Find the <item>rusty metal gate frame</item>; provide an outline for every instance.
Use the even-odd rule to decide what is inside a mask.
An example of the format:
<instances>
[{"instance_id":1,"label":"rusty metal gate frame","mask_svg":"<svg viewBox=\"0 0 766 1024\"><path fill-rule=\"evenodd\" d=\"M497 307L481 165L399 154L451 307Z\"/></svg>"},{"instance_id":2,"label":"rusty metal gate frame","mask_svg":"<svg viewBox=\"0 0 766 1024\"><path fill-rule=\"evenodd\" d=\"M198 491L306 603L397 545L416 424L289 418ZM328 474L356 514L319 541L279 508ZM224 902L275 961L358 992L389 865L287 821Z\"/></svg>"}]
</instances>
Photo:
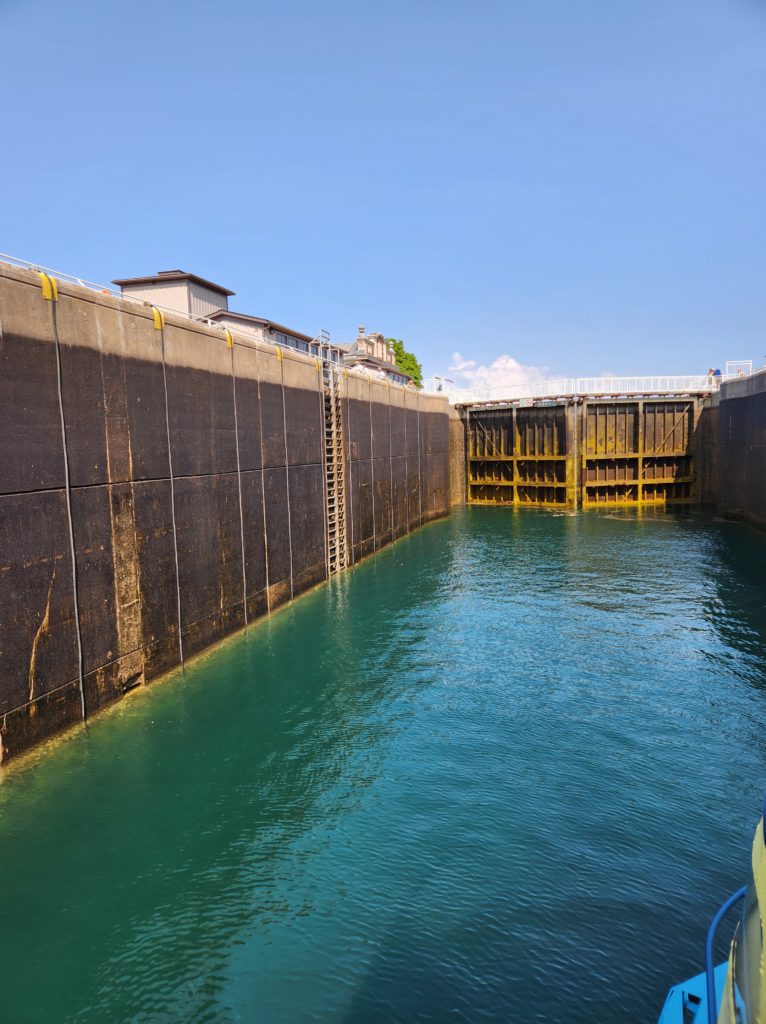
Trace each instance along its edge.
<instances>
[{"instance_id":1,"label":"rusty metal gate frame","mask_svg":"<svg viewBox=\"0 0 766 1024\"><path fill-rule=\"evenodd\" d=\"M556 402L466 407L466 471L468 504L477 505L533 506L550 508L637 507L695 503L697 499L696 470L696 430L701 408L701 396L669 396L566 399ZM654 415L654 428L661 413L663 436L658 445L649 426L648 413ZM604 479L594 479L602 465ZM674 439L681 428L680 448ZM596 426L589 415L595 408ZM646 475L661 470L662 477ZM672 437L674 444L668 451L667 443Z\"/></svg>"}]
</instances>

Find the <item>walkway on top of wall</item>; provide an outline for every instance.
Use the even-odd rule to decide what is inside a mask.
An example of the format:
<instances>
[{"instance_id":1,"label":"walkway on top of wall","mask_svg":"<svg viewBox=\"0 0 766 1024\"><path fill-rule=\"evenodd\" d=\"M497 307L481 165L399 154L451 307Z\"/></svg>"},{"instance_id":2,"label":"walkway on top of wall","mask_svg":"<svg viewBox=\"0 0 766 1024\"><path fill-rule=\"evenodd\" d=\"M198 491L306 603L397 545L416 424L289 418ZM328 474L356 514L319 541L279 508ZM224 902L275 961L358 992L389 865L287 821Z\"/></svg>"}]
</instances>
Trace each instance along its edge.
<instances>
[{"instance_id":1,"label":"walkway on top of wall","mask_svg":"<svg viewBox=\"0 0 766 1024\"><path fill-rule=\"evenodd\" d=\"M445 378L430 378L423 383L426 393L444 394L452 405L488 405L515 402L531 403L535 400L561 400L571 398L589 398L646 397L680 395L705 395L717 392L723 383L745 380L761 371L752 371L752 365L729 363L726 374L712 375L603 377L563 378L481 388L457 388Z\"/></svg>"}]
</instances>

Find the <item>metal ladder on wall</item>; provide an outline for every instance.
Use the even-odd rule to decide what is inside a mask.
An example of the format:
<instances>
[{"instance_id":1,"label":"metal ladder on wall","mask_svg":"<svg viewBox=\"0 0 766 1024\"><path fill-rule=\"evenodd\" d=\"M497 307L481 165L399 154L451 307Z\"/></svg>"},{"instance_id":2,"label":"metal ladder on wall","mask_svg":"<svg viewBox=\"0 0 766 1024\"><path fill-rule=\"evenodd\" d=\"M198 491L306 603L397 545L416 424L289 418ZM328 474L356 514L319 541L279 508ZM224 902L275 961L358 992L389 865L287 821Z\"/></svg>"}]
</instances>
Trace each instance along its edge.
<instances>
[{"instance_id":1,"label":"metal ladder on wall","mask_svg":"<svg viewBox=\"0 0 766 1024\"><path fill-rule=\"evenodd\" d=\"M325 359L322 364L325 438L325 479L326 501L327 553L328 578L347 568L348 560L346 525L345 483L346 485L342 405L340 389L340 370Z\"/></svg>"}]
</instances>

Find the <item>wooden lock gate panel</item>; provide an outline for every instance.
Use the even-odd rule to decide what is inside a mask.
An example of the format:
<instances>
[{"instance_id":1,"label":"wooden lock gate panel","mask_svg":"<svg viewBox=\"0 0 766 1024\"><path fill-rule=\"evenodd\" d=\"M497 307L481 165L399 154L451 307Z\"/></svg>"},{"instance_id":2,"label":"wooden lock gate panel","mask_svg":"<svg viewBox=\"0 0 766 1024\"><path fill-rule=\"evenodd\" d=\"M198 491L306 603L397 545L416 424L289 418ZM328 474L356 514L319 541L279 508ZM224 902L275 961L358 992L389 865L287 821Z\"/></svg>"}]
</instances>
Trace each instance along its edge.
<instances>
[{"instance_id":1,"label":"wooden lock gate panel","mask_svg":"<svg viewBox=\"0 0 766 1024\"><path fill-rule=\"evenodd\" d=\"M700 405L694 397L677 400L642 399L616 402L588 401L582 406L582 451L582 507L689 503L696 500L694 464L694 440Z\"/></svg>"},{"instance_id":2,"label":"wooden lock gate panel","mask_svg":"<svg viewBox=\"0 0 766 1024\"><path fill-rule=\"evenodd\" d=\"M553 507L588 507L679 504L696 502L695 464L695 435L702 403L698 396L681 398L566 401L524 406L467 408L467 478L469 503Z\"/></svg>"},{"instance_id":3,"label":"wooden lock gate panel","mask_svg":"<svg viewBox=\"0 0 766 1024\"><path fill-rule=\"evenodd\" d=\"M575 503L575 464L574 405L550 403L546 405L468 410L468 495L470 504L493 504L530 505L556 507Z\"/></svg>"}]
</instances>

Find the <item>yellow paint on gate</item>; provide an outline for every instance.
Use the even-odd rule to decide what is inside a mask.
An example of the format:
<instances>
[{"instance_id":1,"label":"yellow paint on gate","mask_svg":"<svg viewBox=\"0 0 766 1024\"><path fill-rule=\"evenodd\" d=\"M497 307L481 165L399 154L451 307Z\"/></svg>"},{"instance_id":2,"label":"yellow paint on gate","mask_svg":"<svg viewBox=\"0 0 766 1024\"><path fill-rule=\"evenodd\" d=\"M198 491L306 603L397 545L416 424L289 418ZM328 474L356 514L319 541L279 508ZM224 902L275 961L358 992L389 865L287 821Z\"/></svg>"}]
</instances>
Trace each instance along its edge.
<instances>
[{"instance_id":1,"label":"yellow paint on gate","mask_svg":"<svg viewBox=\"0 0 766 1024\"><path fill-rule=\"evenodd\" d=\"M473 410L469 413L468 495L470 504L532 505L546 507L562 507L573 501L575 489L575 469L570 440L573 405L555 405Z\"/></svg>"},{"instance_id":2,"label":"yellow paint on gate","mask_svg":"<svg viewBox=\"0 0 766 1024\"><path fill-rule=\"evenodd\" d=\"M701 404L696 396L682 398L568 401L544 405L468 408L468 499L471 504L535 505L545 507L622 507L690 503L696 500L694 436Z\"/></svg>"},{"instance_id":3,"label":"yellow paint on gate","mask_svg":"<svg viewBox=\"0 0 766 1024\"><path fill-rule=\"evenodd\" d=\"M582 412L581 503L583 507L600 507L639 506L690 503L696 500L694 465L694 432L700 403L690 396L682 399L638 399L615 402L593 401L584 403Z\"/></svg>"}]
</instances>

